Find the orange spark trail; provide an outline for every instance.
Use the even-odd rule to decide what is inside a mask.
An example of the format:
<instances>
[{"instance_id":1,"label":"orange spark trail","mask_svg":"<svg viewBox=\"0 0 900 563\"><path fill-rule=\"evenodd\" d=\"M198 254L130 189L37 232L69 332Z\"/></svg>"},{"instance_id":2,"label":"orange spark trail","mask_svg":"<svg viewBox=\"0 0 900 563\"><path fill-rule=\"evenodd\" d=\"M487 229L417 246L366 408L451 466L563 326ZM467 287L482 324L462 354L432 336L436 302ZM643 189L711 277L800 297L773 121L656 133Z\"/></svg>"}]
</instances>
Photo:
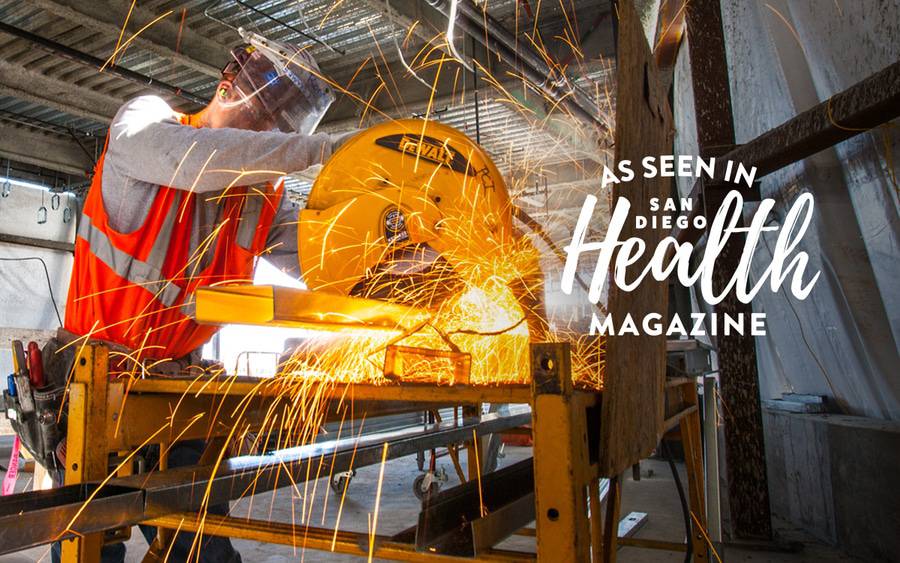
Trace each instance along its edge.
<instances>
[{"instance_id":1,"label":"orange spark trail","mask_svg":"<svg viewBox=\"0 0 900 563\"><path fill-rule=\"evenodd\" d=\"M180 51L181 39L186 16L186 8L182 8L181 16L180 21L178 33L176 40L175 52L177 55Z\"/></svg>"},{"instance_id":2,"label":"orange spark trail","mask_svg":"<svg viewBox=\"0 0 900 563\"><path fill-rule=\"evenodd\" d=\"M336 541L339 530L343 508L345 501L348 488L346 481L342 494L335 525L331 546L331 551L334 552L336 547ZM365 419L363 419L360 425L360 427L351 457L348 470L352 472L357 451L357 446L364 427Z\"/></svg>"},{"instance_id":3,"label":"orange spark trail","mask_svg":"<svg viewBox=\"0 0 900 563\"><path fill-rule=\"evenodd\" d=\"M113 52L113 56L115 56L115 53L118 52L123 37L129 21L137 0L132 0L130 7L125 20L120 31L117 41L116 45ZM101 70L102 73L102 67Z\"/></svg>"},{"instance_id":4,"label":"orange spark trail","mask_svg":"<svg viewBox=\"0 0 900 563\"><path fill-rule=\"evenodd\" d=\"M372 523L369 541L369 546L368 563L371 563L373 558L378 519L384 472L389 445L386 441L384 445L381 465L379 473L374 511L374 515L372 519Z\"/></svg>"},{"instance_id":5,"label":"orange spark trail","mask_svg":"<svg viewBox=\"0 0 900 563\"><path fill-rule=\"evenodd\" d=\"M473 428L472 432L473 436L472 446L474 450L476 467L475 468L478 482L479 502L480 514L482 518L486 515L485 505L483 499L483 493L481 475L481 470L479 456L480 447L475 429Z\"/></svg>"},{"instance_id":6,"label":"orange spark trail","mask_svg":"<svg viewBox=\"0 0 900 563\"><path fill-rule=\"evenodd\" d=\"M134 34L124 43L119 47L112 54L101 67L100 72L103 72L106 66L110 65L117 54L124 49L143 32L161 20L167 17L174 12L170 9L169 11L159 16L144 26Z\"/></svg>"}]
</instances>

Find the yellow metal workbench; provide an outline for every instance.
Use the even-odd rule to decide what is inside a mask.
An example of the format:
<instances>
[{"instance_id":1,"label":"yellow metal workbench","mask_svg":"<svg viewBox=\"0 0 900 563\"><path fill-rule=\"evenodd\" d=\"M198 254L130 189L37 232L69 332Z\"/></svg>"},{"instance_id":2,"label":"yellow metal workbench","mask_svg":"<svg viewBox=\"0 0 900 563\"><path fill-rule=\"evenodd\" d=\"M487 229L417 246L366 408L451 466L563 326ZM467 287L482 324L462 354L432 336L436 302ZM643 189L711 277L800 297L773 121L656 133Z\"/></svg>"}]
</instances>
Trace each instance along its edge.
<instances>
[{"instance_id":1,"label":"yellow metal workbench","mask_svg":"<svg viewBox=\"0 0 900 563\"><path fill-rule=\"evenodd\" d=\"M332 397L370 405L402 401L439 405L456 404L477 405L483 402L530 403L532 408L537 559L547 561L615 561L621 480L618 475L603 475L599 463L603 393L574 389L571 380L569 345L563 344L536 344L532 346L533 385L497 387L398 385L335 385L321 391ZM89 345L80 350L69 394L69 419L66 485L101 481L109 477L109 457L112 452L125 457L141 445L157 443L163 452L173 442L196 437L214 441L233 432L236 424L258 430L266 413L283 397L283 387L271 380L262 382L231 378L206 380L148 379L121 381L109 380L107 350L102 346ZM670 405L664 428L679 431L687 454L691 510L697 518L693 536L695 560L705 561L706 547L700 527L704 521L702 470L700 466L699 431L695 381L687 379L671 381L666 388ZM206 515L204 533L275 543L295 545L297 529L287 523L258 522ZM322 549L361 555L369 555L360 545L361 534L302 528L307 549ZM374 557L410 561L439 560L462 560L458 557L416 552L413 545L378 537ZM63 562L97 562L104 534L89 534L63 542ZM196 514L170 514L147 521L163 529L195 530L201 521ZM519 560L534 558L534 554L490 550L480 553L476 561ZM599 478L613 478L605 511L601 510ZM172 534L160 534L161 541L149 553L165 553L165 542ZM643 541L643 547L666 547L663 542ZM167 469L163 454L159 470ZM126 463L119 475L129 473Z\"/></svg>"}]
</instances>

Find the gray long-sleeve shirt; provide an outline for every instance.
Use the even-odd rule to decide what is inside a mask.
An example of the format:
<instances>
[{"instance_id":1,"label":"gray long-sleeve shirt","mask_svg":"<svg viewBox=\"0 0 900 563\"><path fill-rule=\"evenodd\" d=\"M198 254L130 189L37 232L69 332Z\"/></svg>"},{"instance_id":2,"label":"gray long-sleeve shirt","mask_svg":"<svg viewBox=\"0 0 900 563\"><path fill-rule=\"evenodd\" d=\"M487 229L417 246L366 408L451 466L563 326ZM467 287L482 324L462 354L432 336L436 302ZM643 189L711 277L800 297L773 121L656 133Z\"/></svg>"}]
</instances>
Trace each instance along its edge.
<instances>
[{"instance_id":1,"label":"gray long-sleeve shirt","mask_svg":"<svg viewBox=\"0 0 900 563\"><path fill-rule=\"evenodd\" d=\"M141 226L154 199L158 187L162 185L199 193L220 191L230 186L256 185L275 181L285 175L324 162L347 135L316 134L309 136L276 132L262 132L225 128L198 128L182 125L176 112L162 99L156 96L141 96L126 103L117 113L110 128L109 141L102 172L102 198L112 228L123 233L133 232ZM297 206L284 197L266 245L273 250L266 258L291 275L300 276L297 249Z\"/></svg>"}]
</instances>

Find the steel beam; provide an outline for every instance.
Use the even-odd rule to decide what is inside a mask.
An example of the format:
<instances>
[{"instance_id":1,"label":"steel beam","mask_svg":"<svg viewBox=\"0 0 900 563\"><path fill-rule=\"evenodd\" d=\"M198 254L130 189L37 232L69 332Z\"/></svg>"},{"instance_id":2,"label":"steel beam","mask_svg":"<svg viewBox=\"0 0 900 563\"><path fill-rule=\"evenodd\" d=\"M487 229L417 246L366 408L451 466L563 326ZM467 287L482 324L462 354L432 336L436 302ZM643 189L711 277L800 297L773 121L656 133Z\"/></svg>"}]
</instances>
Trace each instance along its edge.
<instances>
[{"instance_id":1,"label":"steel beam","mask_svg":"<svg viewBox=\"0 0 900 563\"><path fill-rule=\"evenodd\" d=\"M734 149L722 157L759 168L757 176L762 176L821 151L900 116L900 61L889 66L751 141Z\"/></svg>"},{"instance_id":2,"label":"steel beam","mask_svg":"<svg viewBox=\"0 0 900 563\"><path fill-rule=\"evenodd\" d=\"M523 41L518 42L518 49L515 54L511 47L516 44L515 37L498 22L470 3L460 2L459 6L461 11L457 18L457 26L482 46L495 52L512 68L517 68L517 62L524 63L522 70L535 87L544 90L546 96L556 100L576 118L604 130L610 119L577 87L560 90L549 80L554 73L548 64ZM448 7L445 2L435 2L436 9L418 2L407 0L396 0L390 3L390 12L385 6L384 0L367 0L368 4L378 8L389 17L393 16L399 23L407 29L415 22L419 22L414 31L417 36L426 41L433 40L436 34L425 31L424 21L441 30L446 26L446 21L438 21L445 18ZM546 110L541 102L530 109L542 106L536 111L541 119ZM526 53L523 60L517 61L518 54ZM482 28L486 24L489 30ZM398 26L402 33L403 27Z\"/></svg>"},{"instance_id":3,"label":"steel beam","mask_svg":"<svg viewBox=\"0 0 900 563\"><path fill-rule=\"evenodd\" d=\"M102 59L21 28L16 27L0 21L0 31L25 40L60 57L98 70L102 69L107 73L162 93L175 96L202 106L209 101L179 87L169 84L118 65L108 64Z\"/></svg>"},{"instance_id":4,"label":"steel beam","mask_svg":"<svg viewBox=\"0 0 900 563\"><path fill-rule=\"evenodd\" d=\"M229 48L196 32L189 27L180 28L180 11L157 22L142 32L132 43L208 76L219 78L220 70L229 59ZM47 12L75 23L97 30L111 37L118 37L127 16L132 3L124 0L104 0L87 2L76 0L32 0L31 3ZM133 33L159 16L137 3L134 7L129 18L128 31ZM126 32L125 39L131 36Z\"/></svg>"},{"instance_id":5,"label":"steel beam","mask_svg":"<svg viewBox=\"0 0 900 563\"><path fill-rule=\"evenodd\" d=\"M383 401L388 397L392 400L408 402L440 404L513 403L529 403L532 397L528 385L479 386L457 385L442 387L426 384L381 385L333 383L310 383L322 388L314 393L324 393L337 397L351 397L356 401ZM276 380L270 380L274 384L262 384L258 378L238 377L228 377L202 380L174 378L151 378L135 379L129 383L129 393L159 393L181 395L254 395L276 397L284 393L284 387ZM287 376L285 383L290 384L292 376Z\"/></svg>"},{"instance_id":6,"label":"steel beam","mask_svg":"<svg viewBox=\"0 0 900 563\"><path fill-rule=\"evenodd\" d=\"M416 543L418 551L472 557L479 556L535 519L534 476L533 460L530 458L485 475L478 480L471 480L451 489L442 491L425 502L419 516L416 528Z\"/></svg>"},{"instance_id":7,"label":"steel beam","mask_svg":"<svg viewBox=\"0 0 900 563\"><path fill-rule=\"evenodd\" d=\"M716 340L720 370L721 394L725 416L724 421L725 449L727 468L728 496L733 534L742 538L771 538L772 532L755 337L749 334L720 335ZM697 135L700 154L705 157L722 153L735 143L735 135L720 0L693 0L687 4L687 21ZM722 252L713 275L713 287L717 293L726 288L733 271L737 268L746 237L744 233L737 233L729 239ZM751 304L741 302L733 290L714 308L717 314L743 315L749 318L752 311Z\"/></svg>"},{"instance_id":8,"label":"steel beam","mask_svg":"<svg viewBox=\"0 0 900 563\"><path fill-rule=\"evenodd\" d=\"M72 521L78 518L78 524L75 528L80 533L96 533L132 524L135 516L143 511L144 491L133 488L124 488L109 484L100 489L96 484L81 484L6 496L0 499L0 543L0 554L11 553L61 539ZM84 506L90 506L89 510L81 511ZM84 504L90 498L89 505Z\"/></svg>"},{"instance_id":9,"label":"steel beam","mask_svg":"<svg viewBox=\"0 0 900 563\"><path fill-rule=\"evenodd\" d=\"M552 100L578 120L601 131L608 131L610 119L589 96L578 87L563 77L559 77L558 69L551 66L527 44L520 41L487 13L478 8L469 0L460 0L458 6L459 11L455 23L458 28L496 55L507 65L520 71L534 86L542 91L548 100ZM433 2L437 9L449 17L449 6L446 0Z\"/></svg>"},{"instance_id":10,"label":"steel beam","mask_svg":"<svg viewBox=\"0 0 900 563\"><path fill-rule=\"evenodd\" d=\"M82 178L87 176L92 167L92 162L78 144L73 140L39 132L22 127L16 127L0 122L0 154L11 160L41 167L78 176ZM0 75L0 82L6 81L6 77ZM5 92L4 86L0 83L0 92ZM4 65L0 61L0 69Z\"/></svg>"},{"instance_id":11,"label":"steel beam","mask_svg":"<svg viewBox=\"0 0 900 563\"><path fill-rule=\"evenodd\" d=\"M382 14L389 20L393 21L398 33L403 37L413 24L418 23L412 33L424 42L432 41L437 34L426 30L425 24L433 24L439 15L437 11L429 7L427 3L415 0L370 0L364 0L372 9Z\"/></svg>"},{"instance_id":12,"label":"steel beam","mask_svg":"<svg viewBox=\"0 0 900 563\"><path fill-rule=\"evenodd\" d=\"M62 251L72 253L74 252L74 244L72 243L53 240L48 240L22 236L0 233L0 243L20 245L35 248L39 248Z\"/></svg>"},{"instance_id":13,"label":"steel beam","mask_svg":"<svg viewBox=\"0 0 900 563\"><path fill-rule=\"evenodd\" d=\"M369 554L369 542L373 544L372 555L379 560L391 560L428 563L438 561L445 563L472 563L471 557L437 556L427 552L423 553L416 550L414 545L400 541L395 537L379 535L370 536L361 532L340 531L300 525L205 514L201 519L198 514L182 513L151 520L148 525L187 532L201 532L205 535L210 535L297 547L300 542L302 550L313 550L354 555L363 558ZM502 561L519 562L535 559L534 554L501 550L492 550L481 555L477 561Z\"/></svg>"},{"instance_id":14,"label":"steel beam","mask_svg":"<svg viewBox=\"0 0 900 563\"><path fill-rule=\"evenodd\" d=\"M788 165L804 159L843 141L869 131L900 116L900 62L891 65L778 126L720 156L717 160L741 162L747 167L757 166L757 179ZM685 229L672 232L680 242L696 242L704 232L693 229ZM690 196L696 203L700 201L702 185L699 180L693 187ZM702 209L703 205L695 205L689 217L693 217ZM716 180L721 180L725 167L717 167Z\"/></svg>"}]
</instances>

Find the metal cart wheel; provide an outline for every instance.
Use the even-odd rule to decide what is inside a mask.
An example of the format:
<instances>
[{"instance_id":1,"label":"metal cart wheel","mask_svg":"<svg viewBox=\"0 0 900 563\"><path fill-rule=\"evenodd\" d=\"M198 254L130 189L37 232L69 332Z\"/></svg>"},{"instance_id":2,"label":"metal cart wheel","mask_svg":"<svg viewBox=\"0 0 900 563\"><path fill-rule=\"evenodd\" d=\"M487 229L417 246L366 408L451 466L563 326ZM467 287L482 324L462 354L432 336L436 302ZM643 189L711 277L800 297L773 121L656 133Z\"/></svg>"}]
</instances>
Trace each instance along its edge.
<instances>
[{"instance_id":1,"label":"metal cart wheel","mask_svg":"<svg viewBox=\"0 0 900 563\"><path fill-rule=\"evenodd\" d=\"M426 478L430 476L428 473L424 473L415 477L413 484L413 492L418 499L425 502L431 498L431 496L437 494L441 488L439 482L432 477L426 486Z\"/></svg>"},{"instance_id":2,"label":"metal cart wheel","mask_svg":"<svg viewBox=\"0 0 900 563\"><path fill-rule=\"evenodd\" d=\"M331 478L329 482L331 488L334 493L339 495L343 494L355 474L355 471L348 471L334 474Z\"/></svg>"}]
</instances>

